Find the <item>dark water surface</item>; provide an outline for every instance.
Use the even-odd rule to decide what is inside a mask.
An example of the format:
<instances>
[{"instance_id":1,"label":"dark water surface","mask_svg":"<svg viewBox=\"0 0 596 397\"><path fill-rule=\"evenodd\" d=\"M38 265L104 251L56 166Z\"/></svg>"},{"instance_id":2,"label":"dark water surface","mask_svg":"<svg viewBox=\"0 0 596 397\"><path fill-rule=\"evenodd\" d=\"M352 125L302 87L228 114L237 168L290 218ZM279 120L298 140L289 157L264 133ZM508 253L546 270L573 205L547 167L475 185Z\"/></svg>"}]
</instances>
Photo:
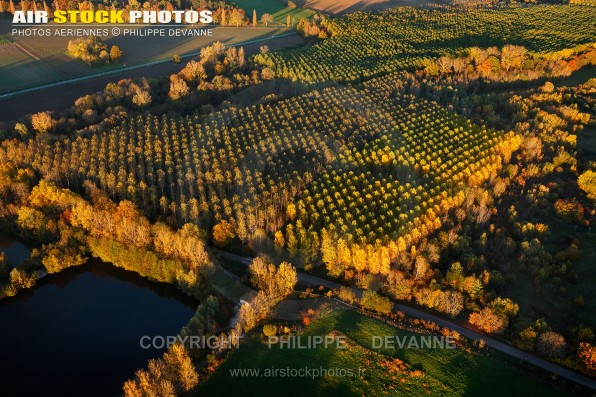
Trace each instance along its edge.
<instances>
[{"instance_id":1,"label":"dark water surface","mask_svg":"<svg viewBox=\"0 0 596 397\"><path fill-rule=\"evenodd\" d=\"M91 260L88 264L45 277L32 289L19 292L18 296L0 301L0 395L8 397L36 397L40 396L81 397L111 396L121 394L122 383L133 375L136 370L146 365L148 359L160 356L163 350L145 350L140 347L140 338L145 335L175 335L194 313L197 302L187 297L170 285L154 283L139 276L98 260ZM0 240L0 251L7 252L8 242ZM28 252L19 248L26 256Z\"/></svg>"},{"instance_id":2,"label":"dark water surface","mask_svg":"<svg viewBox=\"0 0 596 397\"><path fill-rule=\"evenodd\" d=\"M0 252L3 252L5 255L6 262L12 267L16 266L22 261L26 259L29 255L31 250L24 244L17 241L13 241L6 237L0 234Z\"/></svg>"}]
</instances>

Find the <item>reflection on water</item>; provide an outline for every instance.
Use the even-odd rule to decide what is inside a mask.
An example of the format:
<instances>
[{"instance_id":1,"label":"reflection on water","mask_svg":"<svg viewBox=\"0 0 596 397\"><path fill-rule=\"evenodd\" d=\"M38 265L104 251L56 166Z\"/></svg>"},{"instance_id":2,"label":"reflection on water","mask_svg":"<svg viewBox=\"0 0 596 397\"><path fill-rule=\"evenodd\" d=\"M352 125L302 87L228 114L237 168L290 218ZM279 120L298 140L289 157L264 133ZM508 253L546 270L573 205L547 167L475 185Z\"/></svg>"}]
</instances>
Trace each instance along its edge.
<instances>
[{"instance_id":1,"label":"reflection on water","mask_svg":"<svg viewBox=\"0 0 596 397\"><path fill-rule=\"evenodd\" d=\"M7 263L13 267L17 265L28 257L31 251L29 248L22 243L18 241L14 241L4 236L0 235L0 252L5 253Z\"/></svg>"},{"instance_id":2,"label":"reflection on water","mask_svg":"<svg viewBox=\"0 0 596 397\"><path fill-rule=\"evenodd\" d=\"M187 297L170 285L154 283L134 274L97 260L91 260L88 264L45 277L32 289L19 292L16 297L0 301L0 395L25 397L34 396L87 397L120 395L122 382L131 377L137 369L145 366L148 359L161 355L162 351L140 349L139 340L142 335L175 335L194 313L197 302ZM5 240L0 249L5 252L7 244Z\"/></svg>"}]
</instances>

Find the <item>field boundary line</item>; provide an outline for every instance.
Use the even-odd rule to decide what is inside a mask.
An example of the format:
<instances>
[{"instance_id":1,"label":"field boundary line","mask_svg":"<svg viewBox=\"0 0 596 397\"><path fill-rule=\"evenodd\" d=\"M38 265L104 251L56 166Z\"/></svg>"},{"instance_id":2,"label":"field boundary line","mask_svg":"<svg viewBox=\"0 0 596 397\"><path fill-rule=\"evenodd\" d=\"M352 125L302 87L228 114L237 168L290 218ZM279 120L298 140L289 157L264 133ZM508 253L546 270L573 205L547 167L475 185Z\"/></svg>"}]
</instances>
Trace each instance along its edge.
<instances>
[{"instance_id":1,"label":"field boundary line","mask_svg":"<svg viewBox=\"0 0 596 397\"><path fill-rule=\"evenodd\" d=\"M25 48L21 45L14 41L11 41L10 43L31 57L40 62L43 62L40 58Z\"/></svg>"}]
</instances>

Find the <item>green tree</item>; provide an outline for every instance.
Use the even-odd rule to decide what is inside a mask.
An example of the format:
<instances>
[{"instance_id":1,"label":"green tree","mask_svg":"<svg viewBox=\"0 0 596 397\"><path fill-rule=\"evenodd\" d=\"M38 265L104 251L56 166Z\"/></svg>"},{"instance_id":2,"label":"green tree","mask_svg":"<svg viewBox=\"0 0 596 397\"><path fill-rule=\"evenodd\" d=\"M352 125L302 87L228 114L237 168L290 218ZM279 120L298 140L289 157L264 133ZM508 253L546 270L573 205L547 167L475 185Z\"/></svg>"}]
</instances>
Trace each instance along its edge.
<instances>
[{"instance_id":1,"label":"green tree","mask_svg":"<svg viewBox=\"0 0 596 397\"><path fill-rule=\"evenodd\" d=\"M388 315L392 311L392 306L391 301L387 298L382 296L375 292L371 290L367 290L363 292L360 303L365 309L372 310L382 314Z\"/></svg>"}]
</instances>

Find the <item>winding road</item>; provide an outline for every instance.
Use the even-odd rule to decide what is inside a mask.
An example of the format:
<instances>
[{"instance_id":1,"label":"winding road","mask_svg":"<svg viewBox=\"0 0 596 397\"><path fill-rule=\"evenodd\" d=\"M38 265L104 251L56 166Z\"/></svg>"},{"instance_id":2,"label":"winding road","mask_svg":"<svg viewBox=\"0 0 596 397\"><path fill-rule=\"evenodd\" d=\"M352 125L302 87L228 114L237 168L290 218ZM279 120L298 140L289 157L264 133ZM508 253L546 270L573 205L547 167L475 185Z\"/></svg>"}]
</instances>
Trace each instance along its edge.
<instances>
[{"instance_id":1,"label":"winding road","mask_svg":"<svg viewBox=\"0 0 596 397\"><path fill-rule=\"evenodd\" d=\"M394 302L393 307L395 311L400 311L412 317L427 321L431 321L440 326L455 331L468 338L477 341L483 341L485 345L510 356L534 365L545 370L596 391L596 381L586 376L563 367L532 354L518 349L511 345L504 343L454 322L433 314L412 307L404 304ZM302 272L298 272L298 282L303 285L312 286L322 286L331 289L338 289L343 286L333 281L324 279L308 274ZM223 251L217 251L221 256L234 261L249 265L253 259L249 257L244 257L231 253ZM358 297L363 291L354 287L351 288Z\"/></svg>"}]
</instances>

